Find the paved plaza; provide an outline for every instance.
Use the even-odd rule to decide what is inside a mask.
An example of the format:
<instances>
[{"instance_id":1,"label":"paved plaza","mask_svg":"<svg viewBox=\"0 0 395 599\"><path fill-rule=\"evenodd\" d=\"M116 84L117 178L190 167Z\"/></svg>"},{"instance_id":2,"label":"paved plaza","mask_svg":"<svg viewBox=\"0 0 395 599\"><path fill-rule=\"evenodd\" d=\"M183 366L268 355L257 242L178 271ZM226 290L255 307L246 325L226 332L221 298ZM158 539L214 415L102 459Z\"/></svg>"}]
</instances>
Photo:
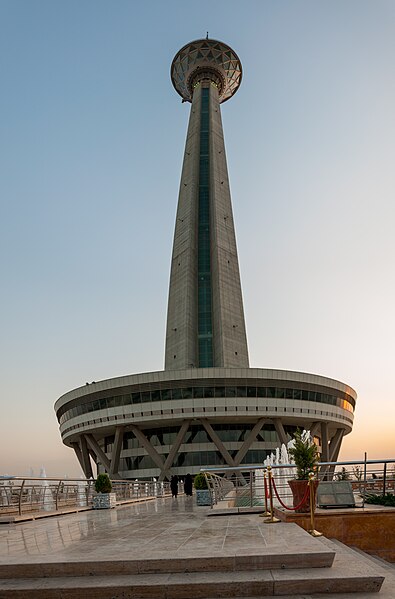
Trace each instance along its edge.
<instances>
[{"instance_id":1,"label":"paved plaza","mask_svg":"<svg viewBox=\"0 0 395 599\"><path fill-rule=\"evenodd\" d=\"M175 499L159 499L143 503L121 506L111 510L84 511L79 513L42 519L11 525L0 525L0 563L26 561L33 562L48 561L128 559L182 557L199 555L211 555L250 554L252 550L268 552L295 552L295 544L301 552L320 547L320 542L311 538L296 525L278 524L274 526L265 525L258 514L252 514L209 517L210 508L196 506L195 499L182 496Z\"/></svg>"},{"instance_id":2,"label":"paved plaza","mask_svg":"<svg viewBox=\"0 0 395 599\"><path fill-rule=\"evenodd\" d=\"M395 568L325 538L313 538L294 523L265 524L264 519L255 513L236 515L217 515L209 508L195 506L195 499L182 496L175 499L157 499L149 502L119 506L111 510L88 511L13 524L0 524L0 598L47 597L51 598L92 597L189 597L190 585L198 584L199 597L247 597L246 588L256 589L250 595L260 596L280 595L296 599L327 598L327 593L297 590L301 588L322 588L324 571L326 583L333 593L337 584L350 585L347 592L335 592L336 599L367 599L376 596L380 599L395 599ZM386 577L379 595L373 592L372 579ZM349 596L355 583L363 586ZM226 584L231 589L227 595Z\"/></svg>"}]
</instances>

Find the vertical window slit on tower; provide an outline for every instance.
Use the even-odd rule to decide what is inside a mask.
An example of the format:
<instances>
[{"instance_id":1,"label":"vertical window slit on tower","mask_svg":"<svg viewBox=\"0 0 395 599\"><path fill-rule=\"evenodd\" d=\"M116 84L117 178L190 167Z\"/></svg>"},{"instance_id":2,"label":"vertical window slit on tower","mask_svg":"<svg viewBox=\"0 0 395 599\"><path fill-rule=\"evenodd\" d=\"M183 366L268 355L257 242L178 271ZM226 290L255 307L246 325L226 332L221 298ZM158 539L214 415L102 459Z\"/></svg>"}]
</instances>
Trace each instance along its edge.
<instances>
[{"instance_id":1,"label":"vertical window slit on tower","mask_svg":"<svg viewBox=\"0 0 395 599\"><path fill-rule=\"evenodd\" d=\"M213 367L212 318L210 240L210 206L209 181L209 88L203 88L201 98L200 141L199 164L199 195L198 218L198 335L199 367Z\"/></svg>"}]
</instances>

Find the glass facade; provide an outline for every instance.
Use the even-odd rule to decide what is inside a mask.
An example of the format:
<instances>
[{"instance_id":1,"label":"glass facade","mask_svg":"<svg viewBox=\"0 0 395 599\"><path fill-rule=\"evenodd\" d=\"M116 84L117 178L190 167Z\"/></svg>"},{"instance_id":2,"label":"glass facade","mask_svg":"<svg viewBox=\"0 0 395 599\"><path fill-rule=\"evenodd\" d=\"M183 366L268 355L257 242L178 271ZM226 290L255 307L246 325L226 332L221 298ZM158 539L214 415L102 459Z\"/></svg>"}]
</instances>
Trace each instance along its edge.
<instances>
[{"instance_id":1,"label":"glass facade","mask_svg":"<svg viewBox=\"0 0 395 599\"><path fill-rule=\"evenodd\" d=\"M213 346L211 292L211 267L210 244L210 195L209 184L210 180L209 163L209 88L205 87L201 91L200 147L199 158L199 188L198 211L198 351L199 367L213 367Z\"/></svg>"},{"instance_id":2,"label":"glass facade","mask_svg":"<svg viewBox=\"0 0 395 599\"><path fill-rule=\"evenodd\" d=\"M192 424L186 433L183 442L172 464L172 468L187 468L192 470L204 466L208 467L226 466L225 460L201 424ZM125 432L124 437L119 469L121 472L130 471L140 471L144 469L157 469L157 465L145 452L132 432ZM278 445L278 438L274 424L266 423L257 435L255 441L242 460L240 465L260 464L273 452L273 448ZM228 447L229 454L234 458L251 431L254 423L236 424L211 424L219 439ZM159 428L144 429L144 434L161 456L163 460L166 460L170 448L176 440L179 430L179 426L172 426ZM109 455L113 451L114 435L110 435L104 438L103 450ZM297 430L297 425L284 425L285 432L289 441ZM315 442L320 446L321 441L318 437L314 437ZM126 455L129 453L138 453L143 455Z\"/></svg>"},{"instance_id":3,"label":"glass facade","mask_svg":"<svg viewBox=\"0 0 395 599\"><path fill-rule=\"evenodd\" d=\"M231 443L243 443L255 424L253 423L234 424L228 423L224 424L218 423L212 423L212 427L222 442L226 444ZM173 446L179 431L179 426L165 427L148 429L144 429L144 434L153 446ZM212 442L205 429L200 423L195 425L191 425L185 435L183 443L189 445L206 443L212 443ZM256 438L256 442L275 443L278 441L274 425L268 423L263 426ZM140 448L138 440L132 432L125 432L123 439L123 450ZM112 451L112 445L114 441L114 435L105 437L105 452ZM285 432L290 440L297 427L285 425Z\"/></svg>"},{"instance_id":4,"label":"glass facade","mask_svg":"<svg viewBox=\"0 0 395 599\"><path fill-rule=\"evenodd\" d=\"M315 391L300 389L259 386L220 386L216 387L201 386L197 387L186 387L171 389L159 389L148 391L138 391L122 395L113 396L97 399L83 404L79 404L71 408L66 405L59 409L57 415L61 425L71 418L102 409L148 403L190 399L195 398L234 398L241 397L277 399L285 398L331 405L339 407L353 413L355 405L355 401L352 397L345 394L341 397Z\"/></svg>"},{"instance_id":5,"label":"glass facade","mask_svg":"<svg viewBox=\"0 0 395 599\"><path fill-rule=\"evenodd\" d=\"M225 461L217 449L204 428L200 423L190 426L184 437L183 443L173 462L172 466L178 468L184 467L217 466L227 465ZM222 442L228 446L230 455L234 458L253 427L254 423L236 424L218 424L212 423L212 427ZM272 449L262 447L263 443L273 445L278 444L278 438L273 424L266 423L258 434L254 443L254 447L249 450L244 457L241 464L261 463L271 453ZM179 426L173 426L149 429L144 429L144 433L147 438L165 460L168 455L168 451L175 441L179 430ZM158 468L150 457L145 455L133 456L126 456L122 455L120 463L120 471L131 470L138 470L144 468ZM123 454L131 450L139 450L143 451L137 439L132 432L125 432L123 439ZM106 453L112 453L114 438L114 434L105 438L104 447ZM298 427L287 425L284 428L288 438L290 440ZM185 451L185 446L188 446L188 451ZM209 443L210 449L206 448Z\"/></svg>"}]
</instances>

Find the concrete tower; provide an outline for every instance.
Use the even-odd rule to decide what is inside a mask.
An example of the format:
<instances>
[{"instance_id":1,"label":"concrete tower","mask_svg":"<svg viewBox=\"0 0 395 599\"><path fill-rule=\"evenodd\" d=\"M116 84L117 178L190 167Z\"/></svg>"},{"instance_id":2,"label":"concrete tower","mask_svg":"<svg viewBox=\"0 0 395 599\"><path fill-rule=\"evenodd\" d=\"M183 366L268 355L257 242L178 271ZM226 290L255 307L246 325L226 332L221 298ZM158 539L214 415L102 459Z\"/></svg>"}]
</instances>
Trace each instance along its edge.
<instances>
[{"instance_id":1,"label":"concrete tower","mask_svg":"<svg viewBox=\"0 0 395 599\"><path fill-rule=\"evenodd\" d=\"M261 464L266 457L283 443L287 443L298 428L310 430L318 445L323 461L336 461L343 437L352 430L357 395L353 389L340 381L308 373L249 367L241 288L220 110L220 105L237 91L242 77L241 64L235 52L223 42L206 39L189 43L176 54L171 67L172 83L183 100L192 103L180 186L171 271L167 324L165 370L127 375L83 385L64 394L56 402L55 409L63 442L73 449L87 478L93 477L93 465L99 473L107 471L113 479L157 478L161 481L174 475L196 474L202 467L231 468L249 464Z\"/></svg>"},{"instance_id":2,"label":"concrete tower","mask_svg":"<svg viewBox=\"0 0 395 599\"><path fill-rule=\"evenodd\" d=\"M168 307L165 360L165 369L181 369L193 367L248 367L249 363L237 251L225 151L220 105L236 92L241 82L242 70L239 58L229 46L216 40L204 39L187 44L176 54L171 67L171 78L174 86L184 101L192 102L180 185L171 270Z\"/></svg>"}]
</instances>

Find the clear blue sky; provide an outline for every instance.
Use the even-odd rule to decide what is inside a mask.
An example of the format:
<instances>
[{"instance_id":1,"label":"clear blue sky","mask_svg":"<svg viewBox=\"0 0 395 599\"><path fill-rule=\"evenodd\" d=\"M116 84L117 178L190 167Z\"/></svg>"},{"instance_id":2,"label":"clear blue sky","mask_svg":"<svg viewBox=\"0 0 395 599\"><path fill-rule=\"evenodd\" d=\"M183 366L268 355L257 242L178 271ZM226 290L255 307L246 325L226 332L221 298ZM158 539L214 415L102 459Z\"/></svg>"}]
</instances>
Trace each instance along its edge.
<instances>
[{"instance_id":1,"label":"clear blue sky","mask_svg":"<svg viewBox=\"0 0 395 599\"><path fill-rule=\"evenodd\" d=\"M173 56L186 42L208 35L232 45L245 67L241 88L222 110L238 243L251 365L314 372L344 381L359 392L354 431L344 442L342 457L395 457L395 365L395 237L393 233L395 188L395 3L391 0L317 0L201 1L0 0L0 245L1 290L0 383L0 473L23 474L44 464L49 475L80 474L73 452L62 446L52 404L65 392L86 382L137 372L162 369L169 270L179 179L189 110L173 89L168 74Z\"/></svg>"}]
</instances>

